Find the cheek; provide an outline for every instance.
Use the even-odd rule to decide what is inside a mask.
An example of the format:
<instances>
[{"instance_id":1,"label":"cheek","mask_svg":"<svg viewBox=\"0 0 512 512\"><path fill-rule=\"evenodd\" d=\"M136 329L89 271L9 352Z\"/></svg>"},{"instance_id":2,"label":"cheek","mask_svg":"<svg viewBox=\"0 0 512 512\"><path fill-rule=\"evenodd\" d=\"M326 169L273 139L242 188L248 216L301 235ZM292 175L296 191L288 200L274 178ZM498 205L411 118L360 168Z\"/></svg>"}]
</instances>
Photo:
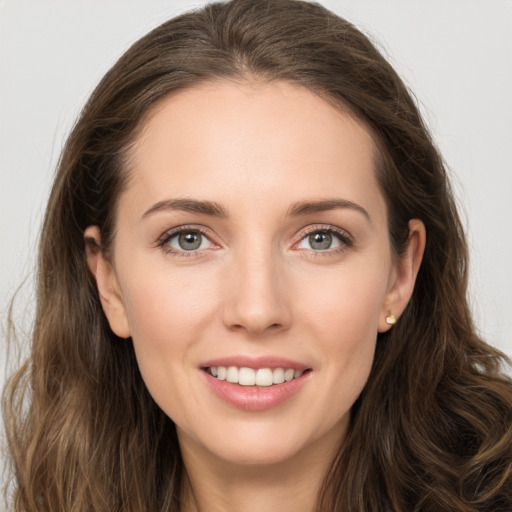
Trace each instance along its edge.
<instances>
[{"instance_id":1,"label":"cheek","mask_svg":"<svg viewBox=\"0 0 512 512\"><path fill-rule=\"evenodd\" d=\"M341 266L327 273L312 275L310 279L306 279L299 283L294 294L297 307L300 311L299 315L314 328L322 331L323 335L318 339L339 339L347 343L376 338L379 316L385 300L388 285L389 269L385 264L371 263Z\"/></svg>"},{"instance_id":2,"label":"cheek","mask_svg":"<svg viewBox=\"0 0 512 512\"><path fill-rule=\"evenodd\" d=\"M347 266L322 279L318 278L308 286L296 291L297 301L304 331L309 332L322 360L321 366L328 369L330 385L344 406L351 406L366 383L373 361L377 335L379 317L385 300L388 285L389 267L377 263L371 264Z\"/></svg>"},{"instance_id":3,"label":"cheek","mask_svg":"<svg viewBox=\"0 0 512 512\"><path fill-rule=\"evenodd\" d=\"M135 265L130 267L131 278L126 280L123 292L128 320L139 367L144 380L151 394L166 412L170 413L168 404L160 403L163 396L165 401L170 400L168 389L180 390L179 383L191 376L186 374L186 369L193 366L190 360L205 328L215 314L215 305L212 299L215 294L214 282L199 273L186 271L171 272L168 265L159 265L154 263L142 272L138 272Z\"/></svg>"},{"instance_id":4,"label":"cheek","mask_svg":"<svg viewBox=\"0 0 512 512\"><path fill-rule=\"evenodd\" d=\"M133 336L146 339L148 335L160 333L168 340L172 335L187 332L193 335L193 330L200 329L206 318L210 316L214 308L212 299L215 294L214 281L207 275L187 269L180 271L170 271L169 265L155 265L153 262L145 272L137 272L136 268L132 266L131 278L127 280L127 286L123 288L123 295L129 323L132 330ZM159 337L151 339L157 341Z\"/></svg>"},{"instance_id":5,"label":"cheek","mask_svg":"<svg viewBox=\"0 0 512 512\"><path fill-rule=\"evenodd\" d=\"M200 341L205 329L211 322L216 310L213 298L215 292L213 280L202 275L185 271L170 272L167 265L157 265L153 264L140 273L135 265L130 266L130 278L121 284L136 357L143 380L156 403L176 422L186 424L193 422L194 409L182 407L192 400L189 388L182 383L191 382L195 378L196 364L194 357L200 347Z\"/></svg>"}]
</instances>

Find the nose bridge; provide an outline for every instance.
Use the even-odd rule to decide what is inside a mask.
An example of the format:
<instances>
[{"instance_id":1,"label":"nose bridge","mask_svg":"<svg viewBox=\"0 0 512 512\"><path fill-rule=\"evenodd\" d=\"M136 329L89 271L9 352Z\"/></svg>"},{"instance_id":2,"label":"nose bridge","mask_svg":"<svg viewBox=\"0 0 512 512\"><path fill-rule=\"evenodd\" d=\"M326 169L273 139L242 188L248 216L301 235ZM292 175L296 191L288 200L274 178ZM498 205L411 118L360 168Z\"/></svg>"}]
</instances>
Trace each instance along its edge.
<instances>
[{"instance_id":1,"label":"nose bridge","mask_svg":"<svg viewBox=\"0 0 512 512\"><path fill-rule=\"evenodd\" d=\"M229 272L227 295L224 316L224 320L227 326L232 329L242 329L253 335L269 331L275 331L288 327L290 319L290 313L283 273L282 263L275 248L269 240L257 240L253 238L249 243L244 244L233 253L233 265Z\"/></svg>"}]
</instances>

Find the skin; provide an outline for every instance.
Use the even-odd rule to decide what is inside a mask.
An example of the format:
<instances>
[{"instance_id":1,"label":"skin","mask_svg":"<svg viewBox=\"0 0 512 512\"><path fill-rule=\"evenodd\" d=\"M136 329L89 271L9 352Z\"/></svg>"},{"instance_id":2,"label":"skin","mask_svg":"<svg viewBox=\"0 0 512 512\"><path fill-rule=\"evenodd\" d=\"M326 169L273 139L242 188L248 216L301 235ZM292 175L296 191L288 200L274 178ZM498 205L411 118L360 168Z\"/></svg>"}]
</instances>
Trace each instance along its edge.
<instances>
[{"instance_id":1,"label":"skin","mask_svg":"<svg viewBox=\"0 0 512 512\"><path fill-rule=\"evenodd\" d=\"M153 398L175 423L186 469L183 510L219 511L244 510L312 511L322 479L348 428L351 407L362 390L370 372L378 332L391 328L385 318L391 313L398 318L410 298L425 244L425 231L421 221L411 220L409 245L401 261L393 256L388 236L386 204L375 178L375 144L362 124L307 90L288 83L236 83L225 81L200 85L165 99L149 117L130 154L130 183L119 199L113 255L108 262L100 252L89 253L89 266L96 278L103 306L113 332L124 338L132 337L142 375ZM301 390L281 405L262 411L244 411L223 401L206 385L201 364L206 360L235 354L280 356L299 361L311 369ZM215 202L225 210L224 217L166 207L145 213L168 199L190 199ZM199 251L183 251L176 236L162 244L170 231L179 226L205 231ZM335 199L351 202L343 207L289 214L298 203ZM324 250L311 243L310 233L332 229L332 245ZM84 235L100 240L99 228L91 225Z\"/></svg>"}]
</instances>

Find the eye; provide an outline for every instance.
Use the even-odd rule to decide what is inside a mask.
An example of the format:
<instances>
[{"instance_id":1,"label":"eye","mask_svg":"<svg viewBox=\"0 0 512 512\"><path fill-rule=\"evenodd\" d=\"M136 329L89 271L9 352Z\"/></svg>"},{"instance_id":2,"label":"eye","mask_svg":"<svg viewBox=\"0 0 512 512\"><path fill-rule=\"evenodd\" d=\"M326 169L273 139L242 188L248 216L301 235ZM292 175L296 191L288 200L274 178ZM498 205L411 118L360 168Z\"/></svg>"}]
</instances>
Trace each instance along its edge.
<instances>
[{"instance_id":1,"label":"eye","mask_svg":"<svg viewBox=\"0 0 512 512\"><path fill-rule=\"evenodd\" d=\"M162 245L172 252L192 252L212 248L213 244L205 234L198 230L188 229L184 229L179 231L172 233L162 241Z\"/></svg>"},{"instance_id":2,"label":"eye","mask_svg":"<svg viewBox=\"0 0 512 512\"><path fill-rule=\"evenodd\" d=\"M311 250L319 252L346 248L352 245L352 238L347 234L330 228L328 229L317 229L305 234L296 246L299 249Z\"/></svg>"}]
</instances>

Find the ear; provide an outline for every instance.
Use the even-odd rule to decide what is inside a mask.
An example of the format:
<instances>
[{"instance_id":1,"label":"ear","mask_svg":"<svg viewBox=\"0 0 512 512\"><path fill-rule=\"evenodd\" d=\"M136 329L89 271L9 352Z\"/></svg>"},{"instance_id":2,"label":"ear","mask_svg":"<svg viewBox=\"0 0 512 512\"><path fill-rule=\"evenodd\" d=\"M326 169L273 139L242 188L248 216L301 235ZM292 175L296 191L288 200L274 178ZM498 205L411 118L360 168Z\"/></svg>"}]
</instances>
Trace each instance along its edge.
<instances>
[{"instance_id":1,"label":"ear","mask_svg":"<svg viewBox=\"0 0 512 512\"><path fill-rule=\"evenodd\" d=\"M96 281L100 299L103 309L113 332L118 336L122 338L129 338L131 333L127 318L126 310L121 291L113 265L105 258L101 248L101 235L99 227L95 226L89 226L84 233L88 266Z\"/></svg>"},{"instance_id":2,"label":"ear","mask_svg":"<svg viewBox=\"0 0 512 512\"><path fill-rule=\"evenodd\" d=\"M426 242L426 231L423 222L417 219L413 219L409 221L409 236L406 250L397 263L392 273L388 291L380 314L378 326L378 332L385 332L389 330L397 320L404 310L408 303L412 295L416 279L422 260Z\"/></svg>"}]
</instances>

